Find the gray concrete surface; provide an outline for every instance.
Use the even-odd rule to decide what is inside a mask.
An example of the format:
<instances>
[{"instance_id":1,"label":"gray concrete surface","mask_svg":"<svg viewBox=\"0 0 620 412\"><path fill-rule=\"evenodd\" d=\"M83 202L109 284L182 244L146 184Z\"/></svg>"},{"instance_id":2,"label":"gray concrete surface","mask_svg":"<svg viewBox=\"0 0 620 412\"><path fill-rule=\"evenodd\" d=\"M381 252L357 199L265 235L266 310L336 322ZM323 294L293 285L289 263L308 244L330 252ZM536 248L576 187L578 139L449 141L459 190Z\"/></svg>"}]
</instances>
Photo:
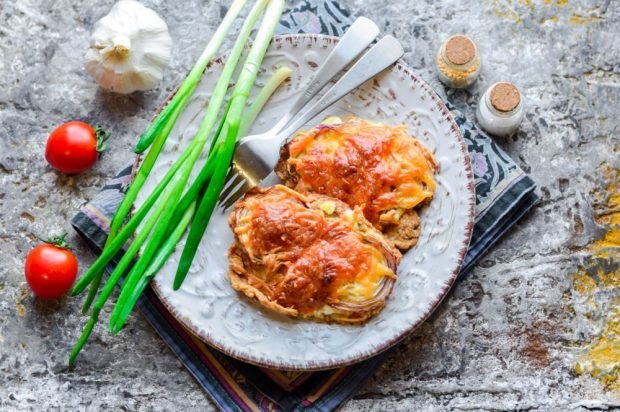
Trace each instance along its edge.
<instances>
[{"instance_id":1,"label":"gray concrete surface","mask_svg":"<svg viewBox=\"0 0 620 412\"><path fill-rule=\"evenodd\" d=\"M543 200L539 207L512 229L455 289L428 322L403 343L377 375L343 409L347 411L394 410L610 410L620 408L619 368L599 380L587 373L577 374L575 367L608 327L619 300L616 248L607 267L613 282L598 282L591 294L578 292L575 274L588 262L589 244L604 235L606 228L600 225L606 198L602 162L618 168L620 89L620 2L585 0L461 0L393 2L353 0L346 3L355 12L375 19L386 33L393 33L407 48L406 61L445 96L433 73L434 54L443 37L465 31L478 41L484 61L483 76L469 91L447 92L452 101L471 114L485 86L497 80L512 80L524 91L528 114L520 133L499 143L538 181ZM81 67L93 23L107 12L113 1L1 1L0 6L0 263L0 410L212 410L213 404L139 314L133 314L125 331L115 338L98 326L75 371L68 371L65 364L68 349L78 336L85 319L78 315L80 300L69 299L48 303L35 300L28 291L23 276L24 255L48 232L68 231L83 269L95 258L70 229L69 220L81 204L93 196L105 181L132 158L131 147L158 105L180 80L194 61L229 1L191 0L181 2L146 0L167 20L173 40L173 60L159 88L147 93L121 96L101 92ZM111 149L92 171L71 178L52 171L42 158L46 136L55 125L72 118L102 123L112 131Z\"/></svg>"}]
</instances>

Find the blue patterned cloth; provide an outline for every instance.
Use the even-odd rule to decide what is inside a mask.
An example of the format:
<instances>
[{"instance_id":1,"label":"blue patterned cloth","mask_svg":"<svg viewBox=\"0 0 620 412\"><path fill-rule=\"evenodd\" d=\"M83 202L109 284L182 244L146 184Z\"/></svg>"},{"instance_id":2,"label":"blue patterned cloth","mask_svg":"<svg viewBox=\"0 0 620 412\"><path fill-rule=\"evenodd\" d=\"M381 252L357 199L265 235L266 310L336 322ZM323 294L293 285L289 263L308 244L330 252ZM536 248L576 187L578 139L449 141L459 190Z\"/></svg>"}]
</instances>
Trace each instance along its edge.
<instances>
[{"instance_id":1,"label":"blue patterned cloth","mask_svg":"<svg viewBox=\"0 0 620 412\"><path fill-rule=\"evenodd\" d=\"M340 369L310 373L292 373L284 371L270 371L235 360L199 342L176 323L149 287L137 305L146 318L219 407L226 411L264 410L287 411L328 411L339 407L358 390L392 352L388 351L361 363ZM448 103L448 107L452 112L468 146L474 172L476 195L476 214L472 240L461 271L461 277L466 274L483 254L538 201L534 183L514 162L510 157L458 110ZM72 221L74 227L94 250L99 252L104 244L109 222L120 202L126 187L130 184L132 166L128 166L112 179L92 201L85 205ZM278 33L321 33L340 36L351 23L350 13L337 2L329 0L305 0L286 12L278 28Z\"/></svg>"}]
</instances>

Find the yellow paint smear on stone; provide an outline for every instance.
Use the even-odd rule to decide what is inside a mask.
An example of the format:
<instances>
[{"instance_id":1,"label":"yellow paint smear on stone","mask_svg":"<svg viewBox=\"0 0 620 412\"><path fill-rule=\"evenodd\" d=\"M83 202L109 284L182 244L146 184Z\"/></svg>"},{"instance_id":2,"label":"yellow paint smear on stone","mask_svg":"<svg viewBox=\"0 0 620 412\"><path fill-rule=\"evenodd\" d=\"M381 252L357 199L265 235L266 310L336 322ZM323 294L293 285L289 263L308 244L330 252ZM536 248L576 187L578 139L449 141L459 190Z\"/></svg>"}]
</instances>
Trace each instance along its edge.
<instances>
[{"instance_id":1,"label":"yellow paint smear on stone","mask_svg":"<svg viewBox=\"0 0 620 412\"><path fill-rule=\"evenodd\" d=\"M586 15L578 13L576 7L569 7L569 0L543 0L542 5L534 0L491 0L491 12L496 16L502 19L518 23L522 22L526 16L538 19L541 24L548 22L557 23L560 21L560 16L556 15L548 16L554 7L561 8L567 10L562 14L567 17L562 21L567 21L571 24L576 25L587 25L599 21L601 18L595 15ZM566 12L572 13L569 16Z\"/></svg>"},{"instance_id":2,"label":"yellow paint smear on stone","mask_svg":"<svg viewBox=\"0 0 620 412\"><path fill-rule=\"evenodd\" d=\"M563 7L568 5L568 0L555 0L555 3L558 7ZM553 5L554 1L554 0L544 0L544 4L547 6L549 6Z\"/></svg>"},{"instance_id":3,"label":"yellow paint smear on stone","mask_svg":"<svg viewBox=\"0 0 620 412\"><path fill-rule=\"evenodd\" d=\"M511 21L517 23L521 21L522 17L512 6L512 2L510 1L493 0L492 5L491 12L500 19L505 20Z\"/></svg>"},{"instance_id":4,"label":"yellow paint smear on stone","mask_svg":"<svg viewBox=\"0 0 620 412\"><path fill-rule=\"evenodd\" d=\"M16 310L19 317L24 317L26 313L25 307L23 304L19 303L16 306Z\"/></svg>"},{"instance_id":5,"label":"yellow paint smear on stone","mask_svg":"<svg viewBox=\"0 0 620 412\"><path fill-rule=\"evenodd\" d=\"M587 25L595 22L600 20L600 16L587 16L576 14L574 14L570 16L569 21L571 24L578 25Z\"/></svg>"},{"instance_id":6,"label":"yellow paint smear on stone","mask_svg":"<svg viewBox=\"0 0 620 412\"><path fill-rule=\"evenodd\" d=\"M600 284L606 287L611 288L620 288L620 268L616 268L615 270L607 270L599 269L597 273L598 275Z\"/></svg>"},{"instance_id":7,"label":"yellow paint smear on stone","mask_svg":"<svg viewBox=\"0 0 620 412\"><path fill-rule=\"evenodd\" d=\"M545 18L541 19L540 23L542 24L548 21L553 22L551 23L556 23L559 21L559 17L556 15L554 15L548 18Z\"/></svg>"},{"instance_id":8,"label":"yellow paint smear on stone","mask_svg":"<svg viewBox=\"0 0 620 412\"><path fill-rule=\"evenodd\" d=\"M26 314L26 309L23 303L22 303L28 296L28 292L25 288L21 288L20 295L17 297L16 308L17 315L20 317L24 317Z\"/></svg>"},{"instance_id":9,"label":"yellow paint smear on stone","mask_svg":"<svg viewBox=\"0 0 620 412\"><path fill-rule=\"evenodd\" d=\"M608 183L605 190L594 192L595 207L598 209L594 220L599 224L607 228L605 235L591 244L590 248L594 257L598 257L606 259L610 259L615 252L616 257L620 249L620 171L604 164L602 168L602 173L605 179Z\"/></svg>"},{"instance_id":10,"label":"yellow paint smear on stone","mask_svg":"<svg viewBox=\"0 0 620 412\"><path fill-rule=\"evenodd\" d=\"M592 376L597 378L604 384L607 389L614 391L620 391L620 310L616 309L609 317L602 333L589 347L586 353L579 358L579 362L576 366L576 372L580 374L586 372Z\"/></svg>"},{"instance_id":11,"label":"yellow paint smear on stone","mask_svg":"<svg viewBox=\"0 0 620 412\"><path fill-rule=\"evenodd\" d=\"M597 289L597 284L595 280L590 276L588 274L585 270L579 270L574 276L574 290L581 294L591 293Z\"/></svg>"},{"instance_id":12,"label":"yellow paint smear on stone","mask_svg":"<svg viewBox=\"0 0 620 412\"><path fill-rule=\"evenodd\" d=\"M594 241L585 249L588 254L582 265L573 276L573 286L576 293L587 296L587 301L595 302L595 293L612 293L611 311L605 317L605 323L602 333L593 342L586 346L575 368L577 373L587 373L601 381L607 389L620 392L620 171L603 164L602 173L607 184L604 190L595 191L593 197L596 223L605 228L605 233L601 238Z\"/></svg>"}]
</instances>

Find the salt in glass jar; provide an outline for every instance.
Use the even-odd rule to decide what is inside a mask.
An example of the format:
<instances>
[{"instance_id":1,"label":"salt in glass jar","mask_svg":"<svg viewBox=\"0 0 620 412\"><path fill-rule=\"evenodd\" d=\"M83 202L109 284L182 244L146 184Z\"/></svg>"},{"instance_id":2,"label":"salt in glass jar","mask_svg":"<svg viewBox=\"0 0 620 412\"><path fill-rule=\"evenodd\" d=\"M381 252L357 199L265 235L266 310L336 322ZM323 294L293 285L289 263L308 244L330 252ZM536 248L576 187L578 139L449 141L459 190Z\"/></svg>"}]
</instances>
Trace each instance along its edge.
<instances>
[{"instance_id":1,"label":"salt in glass jar","mask_svg":"<svg viewBox=\"0 0 620 412\"><path fill-rule=\"evenodd\" d=\"M524 109L521 94L516 86L510 83L504 82L496 83L489 87L480 100L476 114L477 120L480 126L487 132L493 135L500 136L508 136L516 132L524 117Z\"/></svg>"}]
</instances>

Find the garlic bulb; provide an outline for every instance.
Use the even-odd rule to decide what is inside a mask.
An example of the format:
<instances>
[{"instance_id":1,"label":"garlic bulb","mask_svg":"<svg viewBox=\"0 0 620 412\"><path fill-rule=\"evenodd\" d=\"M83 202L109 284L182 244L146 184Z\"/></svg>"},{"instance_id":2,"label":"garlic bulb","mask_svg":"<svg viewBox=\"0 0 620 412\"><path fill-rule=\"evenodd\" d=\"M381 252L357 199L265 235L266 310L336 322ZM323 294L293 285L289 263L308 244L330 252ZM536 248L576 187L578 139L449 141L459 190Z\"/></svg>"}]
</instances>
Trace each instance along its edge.
<instances>
[{"instance_id":1,"label":"garlic bulb","mask_svg":"<svg viewBox=\"0 0 620 412\"><path fill-rule=\"evenodd\" d=\"M170 62L171 40L166 23L160 18L156 12L133 0L121 0L113 6L109 13L97 22L91 38L90 46L85 56L86 62L85 66L87 71L97 82L101 87L120 93L130 93L137 90L147 90L153 88L162 78L164 69Z\"/></svg>"}]
</instances>

